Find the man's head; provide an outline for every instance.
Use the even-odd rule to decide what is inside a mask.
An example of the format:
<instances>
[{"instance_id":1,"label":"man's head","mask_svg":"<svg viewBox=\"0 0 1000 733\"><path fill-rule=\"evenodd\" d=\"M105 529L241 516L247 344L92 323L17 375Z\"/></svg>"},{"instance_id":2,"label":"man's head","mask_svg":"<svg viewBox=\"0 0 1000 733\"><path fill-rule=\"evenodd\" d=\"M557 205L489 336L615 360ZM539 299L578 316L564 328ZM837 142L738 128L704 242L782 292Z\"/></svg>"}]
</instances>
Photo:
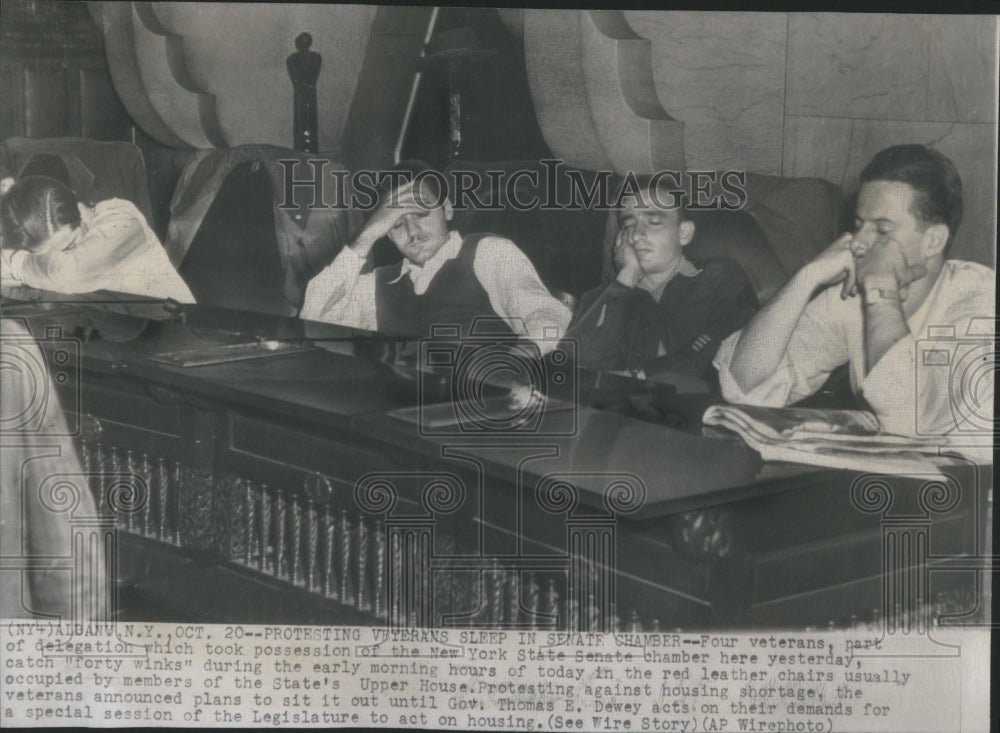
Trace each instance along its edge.
<instances>
[{"instance_id":1,"label":"man's head","mask_svg":"<svg viewBox=\"0 0 1000 733\"><path fill-rule=\"evenodd\" d=\"M905 258L910 265L921 264L934 258L944 258L962 218L962 184L956 168L946 156L923 145L908 144L889 147L876 154L862 172L855 221L856 239L869 246L878 241L894 240L900 244Z\"/></svg>"},{"instance_id":2,"label":"man's head","mask_svg":"<svg viewBox=\"0 0 1000 733\"><path fill-rule=\"evenodd\" d=\"M387 234L405 258L418 265L422 265L435 255L447 241L450 235L449 223L453 216L453 209L449 200L444 176L418 160L399 164L393 169L400 174L386 178L380 190L379 203L391 210L398 210L399 215Z\"/></svg>"},{"instance_id":3,"label":"man's head","mask_svg":"<svg viewBox=\"0 0 1000 733\"><path fill-rule=\"evenodd\" d=\"M684 208L670 184L669 179L644 176L636 177L639 187L639 196L625 196L617 213L619 225L624 233L625 243L632 244L643 270L647 275L673 271L683 256L682 249L693 240L695 224L688 219Z\"/></svg>"},{"instance_id":4,"label":"man's head","mask_svg":"<svg viewBox=\"0 0 1000 733\"><path fill-rule=\"evenodd\" d=\"M25 249L32 252L41 253L68 247L81 233L81 214L76 197L67 185L55 179L44 176L29 176L19 180L5 193L0 204L0 226L2 230L4 247L11 249Z\"/></svg>"}]
</instances>

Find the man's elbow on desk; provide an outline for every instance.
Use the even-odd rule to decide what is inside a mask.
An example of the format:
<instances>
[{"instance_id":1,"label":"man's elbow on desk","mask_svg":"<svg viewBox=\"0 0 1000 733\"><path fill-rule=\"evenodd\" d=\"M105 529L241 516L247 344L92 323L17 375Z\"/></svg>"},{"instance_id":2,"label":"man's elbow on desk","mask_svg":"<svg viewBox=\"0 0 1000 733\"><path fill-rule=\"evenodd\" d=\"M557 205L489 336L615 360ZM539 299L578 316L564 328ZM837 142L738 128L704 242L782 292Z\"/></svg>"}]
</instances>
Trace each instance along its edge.
<instances>
[{"instance_id":1,"label":"man's elbow on desk","mask_svg":"<svg viewBox=\"0 0 1000 733\"><path fill-rule=\"evenodd\" d=\"M751 388L744 388L743 380L746 376L733 369L733 362L742 331L738 331L722 341L712 363L719 373L719 384L722 397L728 402L736 404L752 404L770 406L781 406L785 403L783 399L779 401L773 397L766 399L759 385L755 385Z\"/></svg>"},{"instance_id":2,"label":"man's elbow on desk","mask_svg":"<svg viewBox=\"0 0 1000 733\"><path fill-rule=\"evenodd\" d=\"M558 309L548 309L530 314L524 321L524 331L521 335L531 340L538 348L541 355L545 356L554 351L560 343L564 343L564 339L571 317L569 310L559 304Z\"/></svg>"}]
</instances>

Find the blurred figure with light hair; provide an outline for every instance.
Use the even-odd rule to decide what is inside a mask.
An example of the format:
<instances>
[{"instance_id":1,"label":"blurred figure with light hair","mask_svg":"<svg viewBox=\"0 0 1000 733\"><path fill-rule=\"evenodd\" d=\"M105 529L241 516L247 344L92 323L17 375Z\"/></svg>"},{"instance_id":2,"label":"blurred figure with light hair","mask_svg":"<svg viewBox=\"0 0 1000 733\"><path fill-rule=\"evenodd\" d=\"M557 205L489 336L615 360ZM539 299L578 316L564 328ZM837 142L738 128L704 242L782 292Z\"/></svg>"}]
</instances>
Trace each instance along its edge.
<instances>
[{"instance_id":1,"label":"blurred figure with light hair","mask_svg":"<svg viewBox=\"0 0 1000 733\"><path fill-rule=\"evenodd\" d=\"M68 622L107 621L110 608L105 561L105 547L96 504L70 435L43 353L21 320L0 319L0 618L41 618Z\"/></svg>"}]
</instances>

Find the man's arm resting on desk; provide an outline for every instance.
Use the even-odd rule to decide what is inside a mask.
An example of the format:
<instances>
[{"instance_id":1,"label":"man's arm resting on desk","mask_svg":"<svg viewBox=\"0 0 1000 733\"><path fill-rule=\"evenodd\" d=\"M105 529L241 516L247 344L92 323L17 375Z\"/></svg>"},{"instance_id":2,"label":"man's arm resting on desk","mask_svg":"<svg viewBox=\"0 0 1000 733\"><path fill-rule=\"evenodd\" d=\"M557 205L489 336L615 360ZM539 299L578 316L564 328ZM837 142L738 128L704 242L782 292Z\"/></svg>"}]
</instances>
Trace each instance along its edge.
<instances>
[{"instance_id":1,"label":"man's arm resting on desk","mask_svg":"<svg viewBox=\"0 0 1000 733\"><path fill-rule=\"evenodd\" d=\"M799 270L768 304L751 320L738 339L728 368L739 389L745 393L749 393L777 371L785 356L787 348L801 316L817 287L843 282L841 297L848 297L854 294L854 258L849 246L852 236L846 233L812 261Z\"/></svg>"},{"instance_id":2,"label":"man's arm resting on desk","mask_svg":"<svg viewBox=\"0 0 1000 733\"><path fill-rule=\"evenodd\" d=\"M13 286L22 284L20 278L15 274L13 262L13 256L16 251L6 248L0 248L0 281L4 285Z\"/></svg>"},{"instance_id":3,"label":"man's arm resting on desk","mask_svg":"<svg viewBox=\"0 0 1000 733\"><path fill-rule=\"evenodd\" d=\"M898 289L893 282L880 288L871 279L861 288L866 292L878 290L879 298L873 302L866 302L864 319L865 325L865 356L866 374L872 372L886 353L898 342L911 335L907 323Z\"/></svg>"},{"instance_id":4,"label":"man's arm resting on desk","mask_svg":"<svg viewBox=\"0 0 1000 733\"><path fill-rule=\"evenodd\" d=\"M357 254L351 246L345 246L331 264L312 279L308 284L299 318L306 320L325 321L351 327L369 330L376 330L375 297L375 273L360 274L366 260Z\"/></svg>"},{"instance_id":5,"label":"man's arm resting on desk","mask_svg":"<svg viewBox=\"0 0 1000 733\"><path fill-rule=\"evenodd\" d=\"M566 333L567 338L576 339L579 359L585 366L606 370L625 370L627 358L627 330L628 326L627 307L632 288L617 281L602 288L595 288L582 296L571 324Z\"/></svg>"},{"instance_id":6,"label":"man's arm resting on desk","mask_svg":"<svg viewBox=\"0 0 1000 733\"><path fill-rule=\"evenodd\" d=\"M541 281L529 259L513 242L501 237L487 237L479 242L474 263L475 274L488 296L493 309L518 332L522 323L527 336L536 342L544 354L553 349L565 333L572 317L570 310L553 296Z\"/></svg>"},{"instance_id":7,"label":"man's arm resting on desk","mask_svg":"<svg viewBox=\"0 0 1000 733\"><path fill-rule=\"evenodd\" d=\"M865 374L872 371L886 352L897 342L910 334L903 306L909 284L928 275L925 264L908 265L900 245L894 240L875 243L859 256L856 267L857 280L865 297Z\"/></svg>"},{"instance_id":8,"label":"man's arm resting on desk","mask_svg":"<svg viewBox=\"0 0 1000 733\"><path fill-rule=\"evenodd\" d=\"M904 307L908 286L914 281L928 274L924 264L909 266L897 242L890 240L873 244L858 257L856 273L865 302L864 317L865 380L861 388L885 431L900 434L915 434L920 431L917 422L918 411L930 410L929 417L936 412L934 402L942 403L940 399L927 400L927 396L917 394L915 368L916 343L910 331ZM947 385L938 385L943 400L947 404Z\"/></svg>"},{"instance_id":9,"label":"man's arm resting on desk","mask_svg":"<svg viewBox=\"0 0 1000 733\"><path fill-rule=\"evenodd\" d=\"M648 376L665 370L694 377L705 377L714 357L724 339L745 327L757 312L759 307L757 297L750 281L740 266L731 260L721 259L707 261L698 276L699 289L689 307L690 311L685 317L698 335L689 343L649 362L643 368Z\"/></svg>"},{"instance_id":10,"label":"man's arm resting on desk","mask_svg":"<svg viewBox=\"0 0 1000 733\"><path fill-rule=\"evenodd\" d=\"M33 253L23 249L12 253L8 262L13 278L31 287L64 293L80 293L98 290L106 286L104 275L148 242L141 223L127 207L117 206L117 200L99 205L100 225L95 225L77 242L67 242L68 246L58 244L43 252Z\"/></svg>"},{"instance_id":11,"label":"man's arm resting on desk","mask_svg":"<svg viewBox=\"0 0 1000 733\"><path fill-rule=\"evenodd\" d=\"M583 295L567 333L567 337L577 339L580 362L590 367L605 370L624 370L628 361L628 303L632 292L645 275L636 252L628 240L629 226L619 231L615 241L614 260L617 271L616 280L607 286L596 288Z\"/></svg>"}]
</instances>

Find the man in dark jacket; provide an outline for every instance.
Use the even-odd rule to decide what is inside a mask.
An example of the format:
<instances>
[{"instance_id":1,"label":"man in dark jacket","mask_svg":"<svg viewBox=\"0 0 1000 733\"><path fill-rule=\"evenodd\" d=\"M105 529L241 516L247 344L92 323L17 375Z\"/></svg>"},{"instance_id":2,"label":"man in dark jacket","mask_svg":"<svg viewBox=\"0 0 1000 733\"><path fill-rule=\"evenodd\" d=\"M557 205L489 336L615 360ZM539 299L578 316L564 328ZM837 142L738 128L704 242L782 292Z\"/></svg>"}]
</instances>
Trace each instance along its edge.
<instances>
[{"instance_id":1,"label":"man in dark jacket","mask_svg":"<svg viewBox=\"0 0 1000 733\"><path fill-rule=\"evenodd\" d=\"M677 376L715 381L710 362L723 338L743 327L759 308L754 288L739 264L724 258L692 262L685 257L684 248L694 238L695 226L679 203L652 178L639 178L640 190L636 196L625 196L617 213L620 229L615 242L614 258L617 274L614 282L591 290L582 297L567 336L577 339L581 365L592 368L629 373L642 378Z\"/></svg>"}]
</instances>

